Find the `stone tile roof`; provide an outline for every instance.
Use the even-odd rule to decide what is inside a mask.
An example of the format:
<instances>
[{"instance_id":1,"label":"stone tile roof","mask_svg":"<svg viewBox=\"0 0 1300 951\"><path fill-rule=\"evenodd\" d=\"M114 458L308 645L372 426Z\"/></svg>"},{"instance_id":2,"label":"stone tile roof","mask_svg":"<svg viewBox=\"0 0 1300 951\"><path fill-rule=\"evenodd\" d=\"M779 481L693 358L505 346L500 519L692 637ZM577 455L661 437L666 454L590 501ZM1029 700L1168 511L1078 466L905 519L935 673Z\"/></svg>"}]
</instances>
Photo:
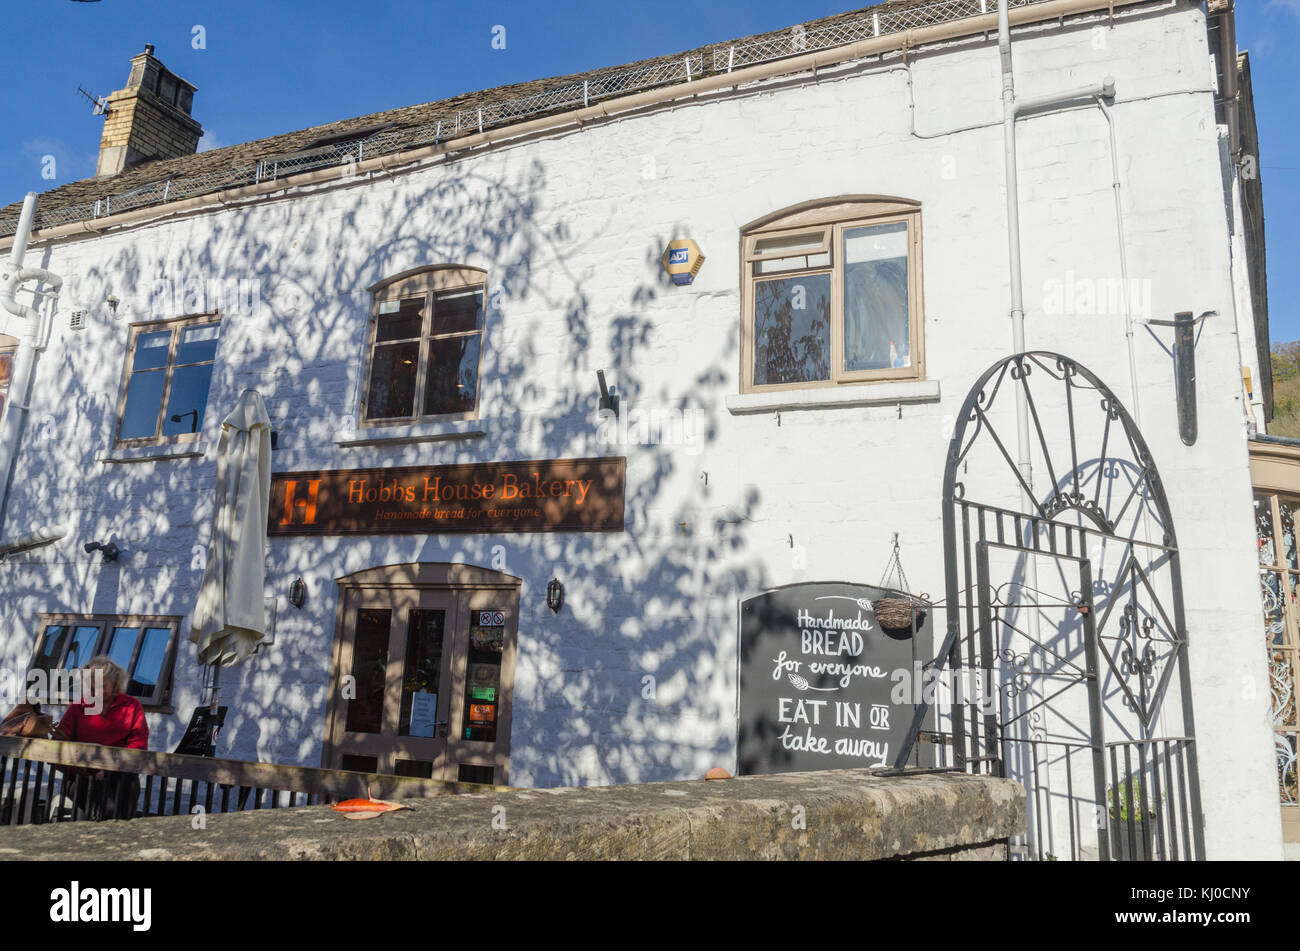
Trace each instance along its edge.
<instances>
[{"instance_id":1,"label":"stone tile roof","mask_svg":"<svg viewBox=\"0 0 1300 951\"><path fill-rule=\"evenodd\" d=\"M791 54L792 27L615 67L507 85L431 102L364 115L187 156L144 163L112 176L75 181L42 193L38 206L38 229L49 225L41 220L50 212L123 195L143 186L176 179L212 178L185 192L186 197L250 183L251 179L221 179L222 171L248 168L267 158L294 153L325 138L385 127L387 132L428 126L454 113L475 110L539 94L563 86L609 77L614 72L680 64L687 56L702 61L704 75L714 72L714 52L734 47L772 45L772 54L760 59L768 60ZM826 37L826 42L809 43L807 49L823 48L853 41L848 29L878 15L898 29L908 29L980 14L982 0L885 0L874 5L796 25L812 36ZM12 234L22 201L0 208L0 236ZM523 114L518 121L573 108L565 106ZM1013 7L1031 5L1042 0L1012 0ZM157 196L137 204L157 204L162 192ZM840 27L844 27L845 37L835 42ZM87 213L71 220L92 217ZM654 85L670 85L671 80Z\"/></svg>"}]
</instances>

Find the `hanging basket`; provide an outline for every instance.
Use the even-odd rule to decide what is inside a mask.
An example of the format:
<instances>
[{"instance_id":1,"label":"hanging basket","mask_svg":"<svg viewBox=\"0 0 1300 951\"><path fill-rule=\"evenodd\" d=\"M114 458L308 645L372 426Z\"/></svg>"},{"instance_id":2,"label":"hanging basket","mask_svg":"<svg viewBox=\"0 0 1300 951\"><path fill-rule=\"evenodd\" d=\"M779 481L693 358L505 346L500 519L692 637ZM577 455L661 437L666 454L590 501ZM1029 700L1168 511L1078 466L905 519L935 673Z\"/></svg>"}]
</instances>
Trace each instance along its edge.
<instances>
[{"instance_id":1,"label":"hanging basket","mask_svg":"<svg viewBox=\"0 0 1300 951\"><path fill-rule=\"evenodd\" d=\"M874 612L878 625L886 631L900 632L913 630L913 624L917 629L924 623L930 604L928 596L923 593L919 596L908 593L909 586L901 562L899 535L895 532L893 552L880 581L880 587L886 591L886 596L874 600ZM891 569L896 578L894 585L890 584Z\"/></svg>"},{"instance_id":2,"label":"hanging basket","mask_svg":"<svg viewBox=\"0 0 1300 951\"><path fill-rule=\"evenodd\" d=\"M886 630L897 631L911 630L915 619L916 626L920 627L924 622L929 603L921 598L913 596L892 595L888 597L876 599L873 603L875 616L880 627Z\"/></svg>"}]
</instances>

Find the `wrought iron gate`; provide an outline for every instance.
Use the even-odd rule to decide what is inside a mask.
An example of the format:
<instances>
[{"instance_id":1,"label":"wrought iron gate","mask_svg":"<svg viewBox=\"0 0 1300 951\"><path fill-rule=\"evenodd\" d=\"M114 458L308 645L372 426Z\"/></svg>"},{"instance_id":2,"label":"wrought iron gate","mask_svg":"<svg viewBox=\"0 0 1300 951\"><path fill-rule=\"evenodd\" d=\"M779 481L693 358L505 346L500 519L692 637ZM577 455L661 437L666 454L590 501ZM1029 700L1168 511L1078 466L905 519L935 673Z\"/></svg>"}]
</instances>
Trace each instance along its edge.
<instances>
[{"instance_id":1,"label":"wrought iron gate","mask_svg":"<svg viewBox=\"0 0 1300 951\"><path fill-rule=\"evenodd\" d=\"M1019 855L1032 859L1202 859L1204 848L1178 547L1167 499L1154 461L1137 426L1111 390L1088 369L1057 353L1033 352L1006 358L981 375L963 405L952 435L943 486L947 635L934 665L943 669L929 721L936 730L921 737L941 744L941 760L965 769L1013 778L1025 786L1029 799L1029 829ZM1033 480L1046 488L1032 487L1012 457L1018 394L1023 394L1031 439Z\"/></svg>"}]
</instances>

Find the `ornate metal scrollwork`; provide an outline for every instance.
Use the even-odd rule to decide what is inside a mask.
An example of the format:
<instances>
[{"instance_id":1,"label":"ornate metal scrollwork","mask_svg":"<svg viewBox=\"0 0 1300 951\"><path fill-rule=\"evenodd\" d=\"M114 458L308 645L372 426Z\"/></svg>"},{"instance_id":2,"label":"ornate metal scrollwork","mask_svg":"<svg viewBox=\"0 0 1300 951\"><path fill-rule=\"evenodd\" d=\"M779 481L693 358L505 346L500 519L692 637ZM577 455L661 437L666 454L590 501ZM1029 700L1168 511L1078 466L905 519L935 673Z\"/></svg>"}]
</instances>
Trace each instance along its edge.
<instances>
[{"instance_id":1,"label":"ornate metal scrollwork","mask_svg":"<svg viewBox=\"0 0 1300 951\"><path fill-rule=\"evenodd\" d=\"M1150 678L1158 659L1156 652L1151 644L1147 644L1141 654L1140 660L1136 658L1132 647L1125 645L1121 653L1121 667L1126 679L1139 674L1146 678Z\"/></svg>"},{"instance_id":2,"label":"ornate metal scrollwork","mask_svg":"<svg viewBox=\"0 0 1300 951\"><path fill-rule=\"evenodd\" d=\"M1042 715L1041 711L1035 710L1030 713L1028 718L1030 729L1030 734L1031 740L1038 742L1044 742L1046 739L1046 726L1044 717Z\"/></svg>"},{"instance_id":3,"label":"ornate metal scrollwork","mask_svg":"<svg viewBox=\"0 0 1300 951\"><path fill-rule=\"evenodd\" d=\"M1006 664L1012 667L1017 672L1000 687L1009 701L1029 689L1028 673L1032 671L1032 665L1027 654L1019 654L1009 648L1004 648L998 651L999 658Z\"/></svg>"},{"instance_id":4,"label":"ornate metal scrollwork","mask_svg":"<svg viewBox=\"0 0 1300 951\"><path fill-rule=\"evenodd\" d=\"M1187 695L1189 681L1180 650L1187 638L1174 520L1149 447L1121 399L1086 366L1061 353L1033 352L1011 355L990 366L970 388L952 435L945 471L944 535L947 603L965 610L950 610L946 657L972 670L997 673L1003 678L991 696L1003 705L996 718L952 709L954 765L984 771L1000 768L1044 791L1076 799L1080 808L1107 809L1106 777L1089 789L1057 790L1074 752L1105 741L1148 743L1169 729L1157 715L1169 696ZM1185 756L1189 797L1200 799L1193 741L1179 739L1178 755ZM1193 737L1191 704L1178 703L1179 736ZM1295 781L1297 757L1293 746L1278 767ZM1192 823L1192 857L1205 857L1199 823ZM1030 459L1021 458L1012 419L1013 401L1022 451L1027 421ZM1094 738L1082 703L1108 726ZM1065 833L1061 827L1029 832L1055 844ZM999 596L1007 584L1024 593L1012 606Z\"/></svg>"},{"instance_id":5,"label":"ornate metal scrollwork","mask_svg":"<svg viewBox=\"0 0 1300 951\"><path fill-rule=\"evenodd\" d=\"M1114 527L1107 518L1105 512L1100 506L1079 491L1059 491L1051 494L1043 503L1043 514L1049 519L1063 511L1070 509L1086 513L1107 532L1114 532Z\"/></svg>"}]
</instances>

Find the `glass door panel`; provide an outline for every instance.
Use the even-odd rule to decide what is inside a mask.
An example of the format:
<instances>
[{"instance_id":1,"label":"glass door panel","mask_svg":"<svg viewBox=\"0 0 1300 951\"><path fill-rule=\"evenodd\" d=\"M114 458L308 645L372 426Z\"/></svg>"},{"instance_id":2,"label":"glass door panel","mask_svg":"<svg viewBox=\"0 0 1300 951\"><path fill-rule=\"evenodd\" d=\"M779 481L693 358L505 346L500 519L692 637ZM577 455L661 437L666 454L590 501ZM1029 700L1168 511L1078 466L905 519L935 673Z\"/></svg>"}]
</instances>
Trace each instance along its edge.
<instances>
[{"instance_id":1,"label":"glass door panel","mask_svg":"<svg viewBox=\"0 0 1300 951\"><path fill-rule=\"evenodd\" d=\"M501 667L505 641L504 613L500 611L473 611L471 615L471 622L467 647L467 680L462 733L463 740L494 742L497 737L497 715L500 699Z\"/></svg>"},{"instance_id":2,"label":"glass door panel","mask_svg":"<svg viewBox=\"0 0 1300 951\"><path fill-rule=\"evenodd\" d=\"M352 657L351 674L354 686L352 697L347 700L346 732L378 734L382 727L392 610L362 607L356 611Z\"/></svg>"},{"instance_id":3,"label":"glass door panel","mask_svg":"<svg viewBox=\"0 0 1300 951\"><path fill-rule=\"evenodd\" d=\"M443 662L443 647L447 612L443 610L421 609L409 609L405 642L405 664L403 674L399 735L427 738L433 738L437 735L438 711Z\"/></svg>"}]
</instances>

